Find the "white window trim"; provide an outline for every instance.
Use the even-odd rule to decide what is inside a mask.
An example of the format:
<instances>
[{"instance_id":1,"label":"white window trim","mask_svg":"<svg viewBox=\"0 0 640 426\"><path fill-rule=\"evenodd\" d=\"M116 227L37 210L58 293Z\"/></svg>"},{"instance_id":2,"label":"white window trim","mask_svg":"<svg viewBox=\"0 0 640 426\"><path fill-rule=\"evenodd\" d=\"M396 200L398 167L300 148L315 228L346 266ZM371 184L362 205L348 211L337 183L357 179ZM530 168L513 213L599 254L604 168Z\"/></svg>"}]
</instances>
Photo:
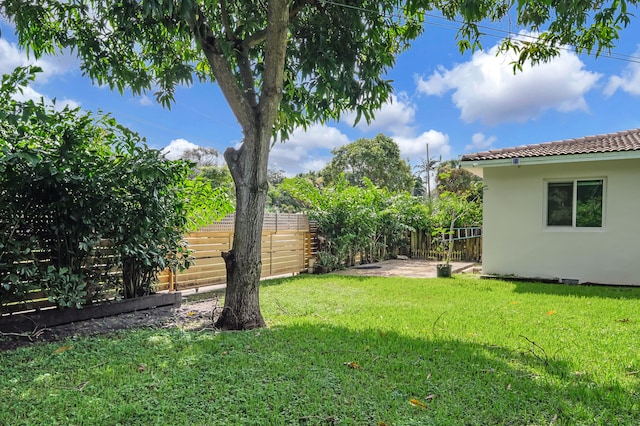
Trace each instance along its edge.
<instances>
[{"instance_id":1,"label":"white window trim","mask_svg":"<svg viewBox=\"0 0 640 426\"><path fill-rule=\"evenodd\" d=\"M543 186L544 196L542 210L543 208L543 230L553 232L601 232L605 231L606 227L607 185L607 178L604 176L590 176L586 177L577 177L555 178L543 179ZM575 226L576 218L576 213L577 203L575 199L577 195L577 181L587 181L590 180L603 180L602 209L602 227L579 227ZM573 193L574 201L572 204L572 226L551 226L547 225L548 221L548 183L565 183L567 182L573 182Z\"/></svg>"}]
</instances>

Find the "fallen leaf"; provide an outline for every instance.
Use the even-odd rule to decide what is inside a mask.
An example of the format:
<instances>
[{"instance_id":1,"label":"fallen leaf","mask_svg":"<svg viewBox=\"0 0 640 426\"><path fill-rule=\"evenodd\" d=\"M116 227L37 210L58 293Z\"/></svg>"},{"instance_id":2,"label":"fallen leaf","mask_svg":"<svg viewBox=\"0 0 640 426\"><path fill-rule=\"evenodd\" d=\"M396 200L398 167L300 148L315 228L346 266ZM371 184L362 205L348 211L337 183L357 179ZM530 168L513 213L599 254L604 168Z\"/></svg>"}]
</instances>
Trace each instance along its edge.
<instances>
[{"instance_id":1,"label":"fallen leaf","mask_svg":"<svg viewBox=\"0 0 640 426\"><path fill-rule=\"evenodd\" d=\"M346 365L350 368L354 369L358 369L362 367L355 362L353 361L346 363L345 361L344 365Z\"/></svg>"},{"instance_id":2,"label":"fallen leaf","mask_svg":"<svg viewBox=\"0 0 640 426\"><path fill-rule=\"evenodd\" d=\"M431 373L428 373L426 377L426 380L429 380L431 377Z\"/></svg>"},{"instance_id":3,"label":"fallen leaf","mask_svg":"<svg viewBox=\"0 0 640 426\"><path fill-rule=\"evenodd\" d=\"M82 383L77 386L78 391L82 391L86 386L89 382L90 381L85 381L87 382Z\"/></svg>"},{"instance_id":4,"label":"fallen leaf","mask_svg":"<svg viewBox=\"0 0 640 426\"><path fill-rule=\"evenodd\" d=\"M411 405L422 409L426 409L427 407L424 403L416 399L410 399L410 401L409 401Z\"/></svg>"},{"instance_id":5,"label":"fallen leaf","mask_svg":"<svg viewBox=\"0 0 640 426\"><path fill-rule=\"evenodd\" d=\"M511 390L511 384L510 383L506 386L506 390Z\"/></svg>"},{"instance_id":6,"label":"fallen leaf","mask_svg":"<svg viewBox=\"0 0 640 426\"><path fill-rule=\"evenodd\" d=\"M72 349L74 347L71 345L67 345L69 346L64 346L60 347L54 351L54 354L59 354L68 350Z\"/></svg>"},{"instance_id":7,"label":"fallen leaf","mask_svg":"<svg viewBox=\"0 0 640 426\"><path fill-rule=\"evenodd\" d=\"M511 303L512 305L516 305L520 303L517 301L512 301Z\"/></svg>"},{"instance_id":8,"label":"fallen leaf","mask_svg":"<svg viewBox=\"0 0 640 426\"><path fill-rule=\"evenodd\" d=\"M554 415L551 421L551 424L555 424L557 422L558 416L559 415L555 414Z\"/></svg>"},{"instance_id":9,"label":"fallen leaf","mask_svg":"<svg viewBox=\"0 0 640 426\"><path fill-rule=\"evenodd\" d=\"M188 311L186 315L190 317L195 315L197 313L194 311Z\"/></svg>"},{"instance_id":10,"label":"fallen leaf","mask_svg":"<svg viewBox=\"0 0 640 426\"><path fill-rule=\"evenodd\" d=\"M556 314L556 311L552 310L549 311L548 312L547 310L546 315L550 316Z\"/></svg>"},{"instance_id":11,"label":"fallen leaf","mask_svg":"<svg viewBox=\"0 0 640 426\"><path fill-rule=\"evenodd\" d=\"M425 399L426 400L432 400L437 396L434 394L430 394L426 396Z\"/></svg>"},{"instance_id":12,"label":"fallen leaf","mask_svg":"<svg viewBox=\"0 0 640 426\"><path fill-rule=\"evenodd\" d=\"M381 421L377 423L377 426L388 426L386 422Z\"/></svg>"},{"instance_id":13,"label":"fallen leaf","mask_svg":"<svg viewBox=\"0 0 640 426\"><path fill-rule=\"evenodd\" d=\"M144 372L146 369L146 365L144 364L138 364L138 366L137 371L140 372Z\"/></svg>"},{"instance_id":14,"label":"fallen leaf","mask_svg":"<svg viewBox=\"0 0 640 426\"><path fill-rule=\"evenodd\" d=\"M615 320L622 323L626 323L630 322L630 319L628 318L625 318L621 319Z\"/></svg>"}]
</instances>

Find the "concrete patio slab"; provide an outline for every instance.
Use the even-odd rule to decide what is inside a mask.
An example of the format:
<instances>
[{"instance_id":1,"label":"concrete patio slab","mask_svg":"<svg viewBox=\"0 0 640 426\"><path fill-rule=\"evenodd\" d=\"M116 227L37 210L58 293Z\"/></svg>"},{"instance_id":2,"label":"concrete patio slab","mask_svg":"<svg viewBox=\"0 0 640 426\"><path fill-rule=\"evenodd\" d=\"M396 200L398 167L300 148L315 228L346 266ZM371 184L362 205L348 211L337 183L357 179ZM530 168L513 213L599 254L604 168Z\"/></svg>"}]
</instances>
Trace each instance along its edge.
<instances>
[{"instance_id":1,"label":"concrete patio slab","mask_svg":"<svg viewBox=\"0 0 640 426\"><path fill-rule=\"evenodd\" d=\"M335 274L357 276L397 276L417 278L434 278L437 276L436 269L436 265L441 262L419 259L413 259L403 260L396 259L392 260L387 260L370 264L359 265L340 271L332 272ZM451 262L452 268L452 273L457 273L466 270L475 266L474 262Z\"/></svg>"}]
</instances>

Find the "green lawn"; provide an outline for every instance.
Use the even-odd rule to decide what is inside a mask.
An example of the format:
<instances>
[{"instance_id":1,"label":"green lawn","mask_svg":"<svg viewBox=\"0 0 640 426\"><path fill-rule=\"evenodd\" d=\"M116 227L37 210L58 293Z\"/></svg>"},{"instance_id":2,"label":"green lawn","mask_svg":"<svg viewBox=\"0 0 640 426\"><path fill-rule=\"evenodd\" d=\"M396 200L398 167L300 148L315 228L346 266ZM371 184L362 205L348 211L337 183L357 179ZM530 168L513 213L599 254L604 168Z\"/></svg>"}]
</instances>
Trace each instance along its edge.
<instances>
[{"instance_id":1,"label":"green lawn","mask_svg":"<svg viewBox=\"0 0 640 426\"><path fill-rule=\"evenodd\" d=\"M250 425L545 425L640 424L640 289L587 287L493 281L474 278L434 279L365 278L330 276L303 276L267 282L261 291L262 309L270 328L256 331L217 334L210 331L188 332L175 329L128 331L109 336L25 348L0 354L0 425L52 425Z\"/></svg>"}]
</instances>

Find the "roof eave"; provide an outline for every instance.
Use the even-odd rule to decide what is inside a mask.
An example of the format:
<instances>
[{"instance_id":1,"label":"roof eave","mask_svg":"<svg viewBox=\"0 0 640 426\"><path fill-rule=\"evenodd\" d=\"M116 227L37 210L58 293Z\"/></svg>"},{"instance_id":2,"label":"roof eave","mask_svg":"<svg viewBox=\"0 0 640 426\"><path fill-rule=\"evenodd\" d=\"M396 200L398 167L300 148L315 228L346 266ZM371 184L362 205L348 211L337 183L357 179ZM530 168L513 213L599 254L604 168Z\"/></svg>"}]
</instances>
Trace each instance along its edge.
<instances>
[{"instance_id":1,"label":"roof eave","mask_svg":"<svg viewBox=\"0 0 640 426\"><path fill-rule=\"evenodd\" d=\"M600 161L630 159L640 159L640 150L634 150L630 151L622 151L598 153L592 153L565 155L560 155L533 157L526 157L520 158L518 157L486 160L472 159L461 161L461 166L473 173L482 176L482 169L492 167L505 167L510 166L559 164L568 163Z\"/></svg>"}]
</instances>

